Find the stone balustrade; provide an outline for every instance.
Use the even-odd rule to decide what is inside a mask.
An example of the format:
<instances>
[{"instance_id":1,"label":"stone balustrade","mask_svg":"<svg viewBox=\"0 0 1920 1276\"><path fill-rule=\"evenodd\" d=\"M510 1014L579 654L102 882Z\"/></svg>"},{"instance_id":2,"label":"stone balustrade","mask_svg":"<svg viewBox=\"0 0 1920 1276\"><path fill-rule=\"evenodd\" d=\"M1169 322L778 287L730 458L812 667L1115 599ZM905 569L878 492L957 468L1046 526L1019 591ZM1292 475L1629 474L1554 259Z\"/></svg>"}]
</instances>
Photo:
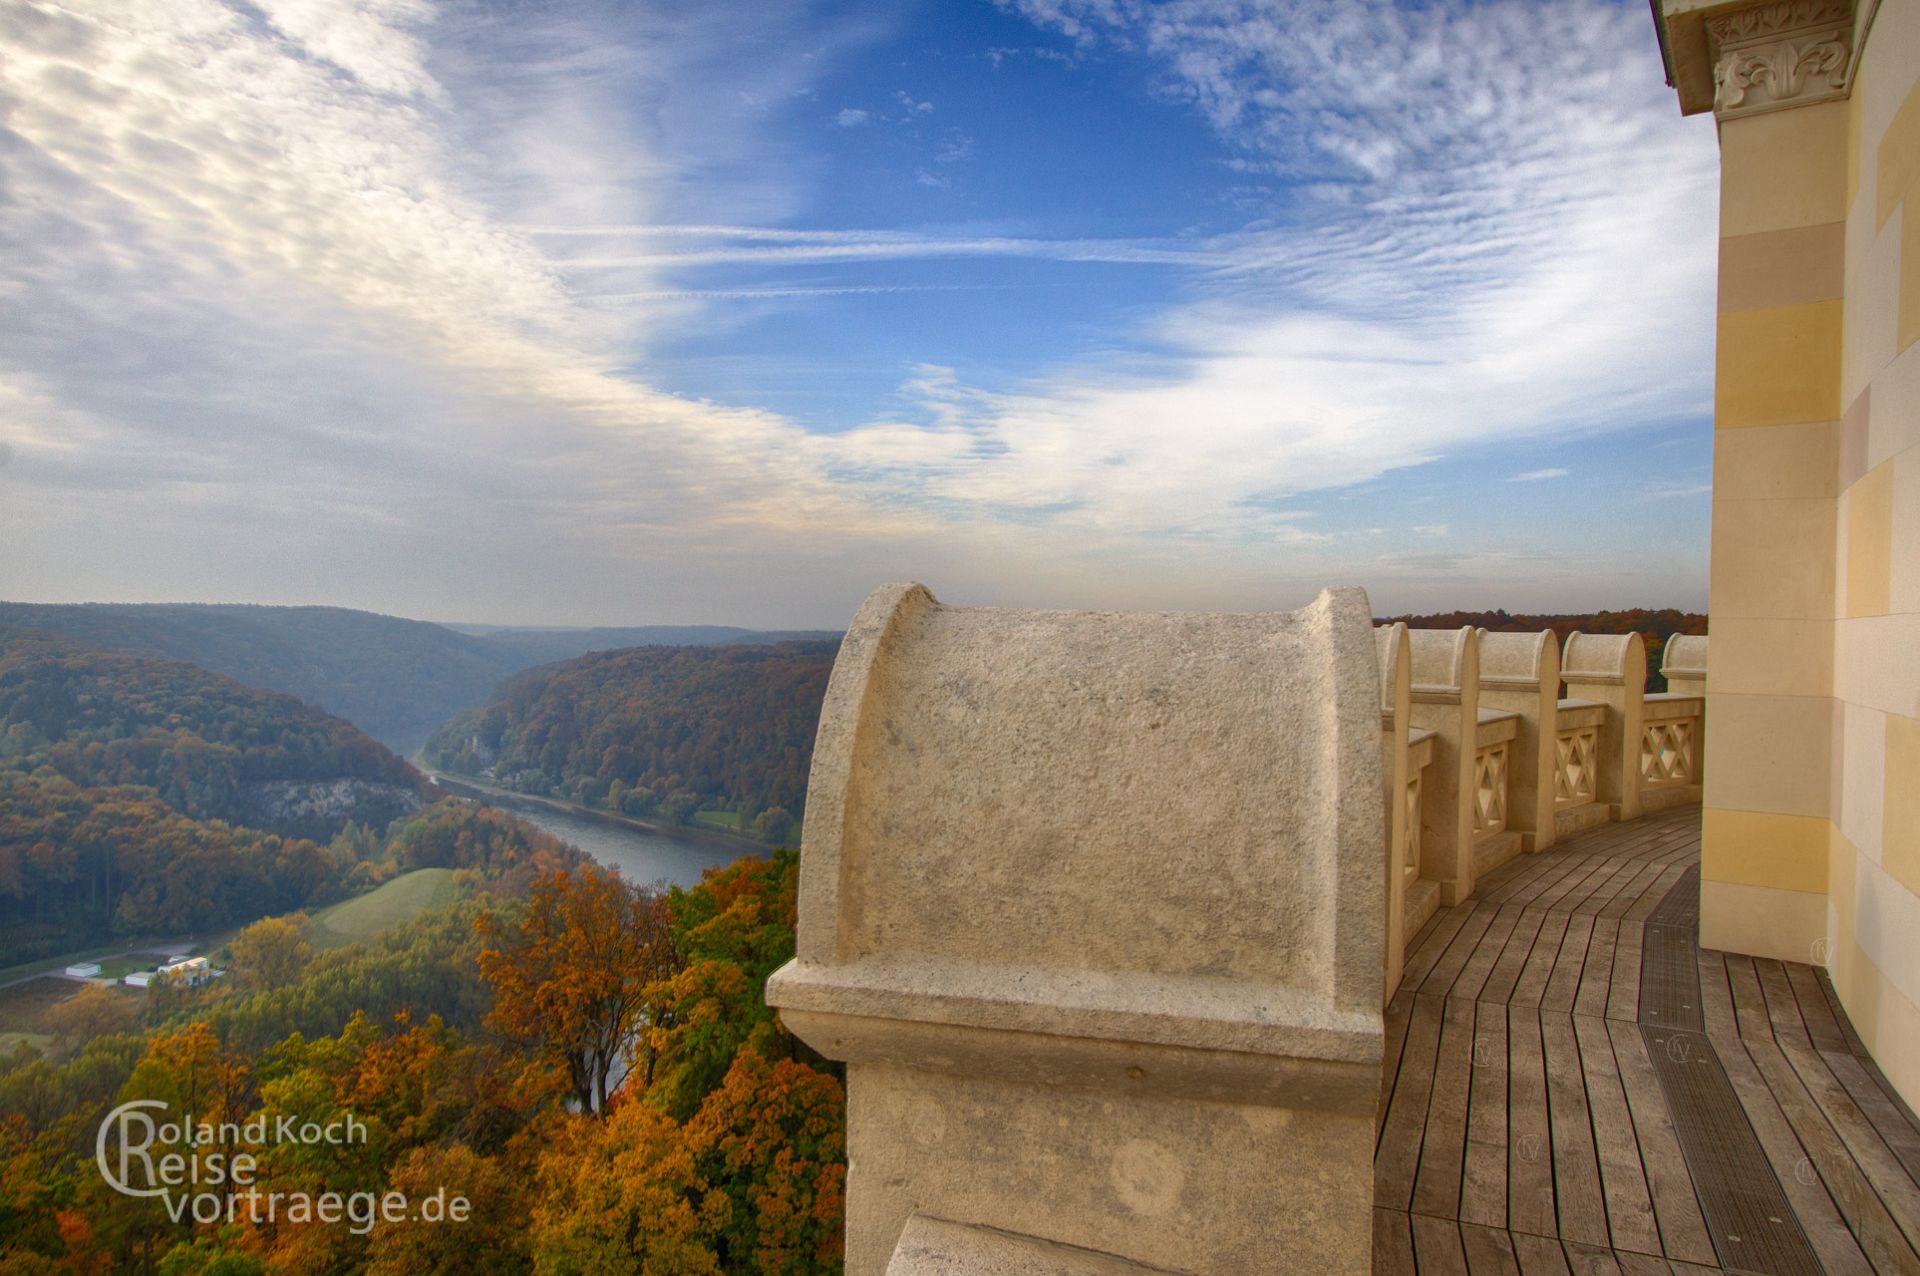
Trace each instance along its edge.
<instances>
[{"instance_id":1,"label":"stone balustrade","mask_svg":"<svg viewBox=\"0 0 1920 1276\"><path fill-rule=\"evenodd\" d=\"M1369 641L1370 613L1361 590L1330 591L1301 612L1261 615L1112 614L944 607L918 585L876 591L850 625L826 693L810 779L795 959L770 979L766 997L799 1038L848 1066L847 1272L852 1276L1046 1271L1262 1273L1283 1270L1362 1276L1371 1270L1373 1150L1381 1070L1387 825L1381 660L1420 674L1400 635Z\"/></svg>"},{"instance_id":2,"label":"stone balustrade","mask_svg":"<svg viewBox=\"0 0 1920 1276\"><path fill-rule=\"evenodd\" d=\"M1567 637L1562 649L1561 672L1569 697L1605 706L1604 728L1598 732L1595 785L1596 801L1606 804L1610 820L1631 820L1641 813L1640 757L1646 674L1645 644L1638 634L1594 635L1574 632Z\"/></svg>"},{"instance_id":3,"label":"stone balustrade","mask_svg":"<svg viewBox=\"0 0 1920 1276\"><path fill-rule=\"evenodd\" d=\"M1645 645L1638 635L1570 634L1563 648L1552 632L1502 633L1470 629L1405 632L1397 625L1376 629L1386 794L1390 947L1407 945L1439 906L1467 897L1477 880L1517 853L1539 851L1583 828L1700 798L1707 638L1677 637L1668 642L1662 669L1672 691L1645 695ZM1398 665L1411 655L1410 711L1396 709ZM1388 958L1385 987L1389 997L1399 981L1400 963ZM1404 811L1404 834L1391 825L1395 810Z\"/></svg>"},{"instance_id":4,"label":"stone balustrade","mask_svg":"<svg viewBox=\"0 0 1920 1276\"><path fill-rule=\"evenodd\" d=\"M983 1276L991 1272L1370 1272L1374 1145L1384 1042L1381 1009L1402 978L1404 951L1440 904L1458 904L1506 857L1547 847L1576 827L1698 797L1706 640L1670 642L1664 666L1672 691L1648 697L1640 637L1433 631L1371 625L1364 593L1330 590L1301 612L1260 615L1115 614L944 607L921 586L888 586L870 597L848 629L824 701L810 780L795 959L768 980L767 998L797 1037L848 1067L846 1270L853 1276Z\"/></svg>"},{"instance_id":5,"label":"stone balustrade","mask_svg":"<svg viewBox=\"0 0 1920 1276\"><path fill-rule=\"evenodd\" d=\"M1556 835L1553 772L1557 759L1557 710L1559 698L1559 644L1553 632L1497 633L1482 629L1478 635L1481 656L1479 708L1516 714L1519 723L1507 756L1508 794L1506 828L1518 834L1522 850L1535 852L1553 844Z\"/></svg>"},{"instance_id":6,"label":"stone balustrade","mask_svg":"<svg viewBox=\"0 0 1920 1276\"><path fill-rule=\"evenodd\" d=\"M1661 666L1670 691L1645 697L1640 753L1640 771L1643 811L1701 800L1707 641L1706 637L1676 636L1668 641Z\"/></svg>"},{"instance_id":7,"label":"stone balustrade","mask_svg":"<svg viewBox=\"0 0 1920 1276\"><path fill-rule=\"evenodd\" d=\"M1453 906L1471 894L1473 876L1474 792L1478 731L1478 631L1468 627L1457 630L1410 630L1412 664L1410 727L1434 732L1434 761L1423 770L1419 848L1421 880L1435 884L1440 904Z\"/></svg>"}]
</instances>

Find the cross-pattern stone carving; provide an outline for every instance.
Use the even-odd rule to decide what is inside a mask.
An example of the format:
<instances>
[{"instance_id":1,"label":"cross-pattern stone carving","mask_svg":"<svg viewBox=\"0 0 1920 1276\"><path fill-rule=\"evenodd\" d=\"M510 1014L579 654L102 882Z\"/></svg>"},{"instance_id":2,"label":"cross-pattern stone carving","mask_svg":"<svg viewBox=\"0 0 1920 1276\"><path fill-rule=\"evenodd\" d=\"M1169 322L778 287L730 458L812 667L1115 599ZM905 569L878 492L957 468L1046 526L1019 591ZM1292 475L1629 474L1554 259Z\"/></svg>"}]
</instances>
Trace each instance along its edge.
<instances>
[{"instance_id":1,"label":"cross-pattern stone carving","mask_svg":"<svg viewBox=\"0 0 1920 1276\"><path fill-rule=\"evenodd\" d=\"M1581 805L1596 799L1597 743L1597 728L1588 727L1561 732L1556 740L1555 807L1565 807Z\"/></svg>"},{"instance_id":2,"label":"cross-pattern stone carving","mask_svg":"<svg viewBox=\"0 0 1920 1276\"><path fill-rule=\"evenodd\" d=\"M1406 826L1404 875L1409 885L1419 878L1421 859L1422 768L1414 768L1407 781L1404 798L1406 805Z\"/></svg>"},{"instance_id":3,"label":"cross-pattern stone carving","mask_svg":"<svg viewBox=\"0 0 1920 1276\"><path fill-rule=\"evenodd\" d=\"M1695 720L1690 717L1646 724L1642 732L1640 767L1643 782L1650 787L1695 783L1696 775L1694 760Z\"/></svg>"},{"instance_id":4,"label":"cross-pattern stone carving","mask_svg":"<svg viewBox=\"0 0 1920 1276\"><path fill-rule=\"evenodd\" d=\"M1477 838L1504 831L1507 818L1508 790L1508 750L1505 742L1482 749L1476 753L1474 776L1474 833Z\"/></svg>"}]
</instances>

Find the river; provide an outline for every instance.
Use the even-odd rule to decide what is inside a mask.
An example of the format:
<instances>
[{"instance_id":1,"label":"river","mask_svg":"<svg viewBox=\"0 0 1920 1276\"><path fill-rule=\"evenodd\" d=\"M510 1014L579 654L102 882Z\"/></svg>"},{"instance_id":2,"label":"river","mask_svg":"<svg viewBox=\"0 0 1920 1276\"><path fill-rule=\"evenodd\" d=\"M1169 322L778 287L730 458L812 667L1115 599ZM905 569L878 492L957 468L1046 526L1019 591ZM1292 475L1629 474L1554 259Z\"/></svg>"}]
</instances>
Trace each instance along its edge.
<instances>
[{"instance_id":1,"label":"river","mask_svg":"<svg viewBox=\"0 0 1920 1276\"><path fill-rule=\"evenodd\" d=\"M444 788L509 811L553 835L576 846L602 864L616 867L629 882L690 886L698 883L705 868L723 866L745 855L761 853L753 846L716 835L676 835L612 816L533 799L493 787L429 771L432 778Z\"/></svg>"}]
</instances>

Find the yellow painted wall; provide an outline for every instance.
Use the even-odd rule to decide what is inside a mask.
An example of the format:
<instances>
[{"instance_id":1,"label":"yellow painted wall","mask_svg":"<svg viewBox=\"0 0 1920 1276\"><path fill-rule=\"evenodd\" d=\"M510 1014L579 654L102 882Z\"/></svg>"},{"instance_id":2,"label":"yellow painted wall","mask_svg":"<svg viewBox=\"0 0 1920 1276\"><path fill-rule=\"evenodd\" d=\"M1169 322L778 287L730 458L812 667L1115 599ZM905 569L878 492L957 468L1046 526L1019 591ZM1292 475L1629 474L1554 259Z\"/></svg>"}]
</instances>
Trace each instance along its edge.
<instances>
[{"instance_id":1,"label":"yellow painted wall","mask_svg":"<svg viewBox=\"0 0 1920 1276\"><path fill-rule=\"evenodd\" d=\"M1920 0L1883 2L1866 42L1849 107L1856 177L1849 195L1843 316L1843 411L1836 553L1835 688L1840 782L1835 801L1828 915L1830 962L1837 989L1863 1039L1910 1102L1920 1102L1920 447L1920 185Z\"/></svg>"},{"instance_id":2,"label":"yellow painted wall","mask_svg":"<svg viewBox=\"0 0 1920 1276\"><path fill-rule=\"evenodd\" d=\"M1702 943L1786 959L1824 961L1861 1036L1910 1103L1920 1098L1920 0L1884 0L1873 18L1850 99L1722 122L1722 232L1711 607L1714 625L1702 866Z\"/></svg>"},{"instance_id":3,"label":"yellow painted wall","mask_svg":"<svg viewBox=\"0 0 1920 1276\"><path fill-rule=\"evenodd\" d=\"M1826 937L1834 704L1832 642L1837 563L1837 508L1844 359L1848 103L1835 102L1723 122L1721 228L1710 600L1713 623L1702 838L1702 942L1707 946L1799 961L1811 961Z\"/></svg>"}]
</instances>

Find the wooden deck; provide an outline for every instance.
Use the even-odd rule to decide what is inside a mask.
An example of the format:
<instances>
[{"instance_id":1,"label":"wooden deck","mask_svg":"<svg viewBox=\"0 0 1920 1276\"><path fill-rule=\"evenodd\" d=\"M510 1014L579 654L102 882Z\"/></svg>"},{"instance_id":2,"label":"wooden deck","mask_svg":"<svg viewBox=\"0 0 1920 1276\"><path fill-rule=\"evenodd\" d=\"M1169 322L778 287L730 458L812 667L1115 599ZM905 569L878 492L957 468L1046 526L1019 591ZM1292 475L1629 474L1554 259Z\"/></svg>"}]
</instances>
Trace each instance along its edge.
<instances>
[{"instance_id":1,"label":"wooden deck","mask_svg":"<svg viewBox=\"0 0 1920 1276\"><path fill-rule=\"evenodd\" d=\"M1687 807L1592 831L1541 854L1519 857L1488 876L1475 897L1434 917L1412 944L1402 986L1389 1007L1376 1177L1376 1274L1511 1273L1527 1276L1630 1276L1724 1270L1775 1274L1920 1273L1920 1127L1865 1053L1821 969L1697 948L1698 807Z\"/></svg>"}]
</instances>

